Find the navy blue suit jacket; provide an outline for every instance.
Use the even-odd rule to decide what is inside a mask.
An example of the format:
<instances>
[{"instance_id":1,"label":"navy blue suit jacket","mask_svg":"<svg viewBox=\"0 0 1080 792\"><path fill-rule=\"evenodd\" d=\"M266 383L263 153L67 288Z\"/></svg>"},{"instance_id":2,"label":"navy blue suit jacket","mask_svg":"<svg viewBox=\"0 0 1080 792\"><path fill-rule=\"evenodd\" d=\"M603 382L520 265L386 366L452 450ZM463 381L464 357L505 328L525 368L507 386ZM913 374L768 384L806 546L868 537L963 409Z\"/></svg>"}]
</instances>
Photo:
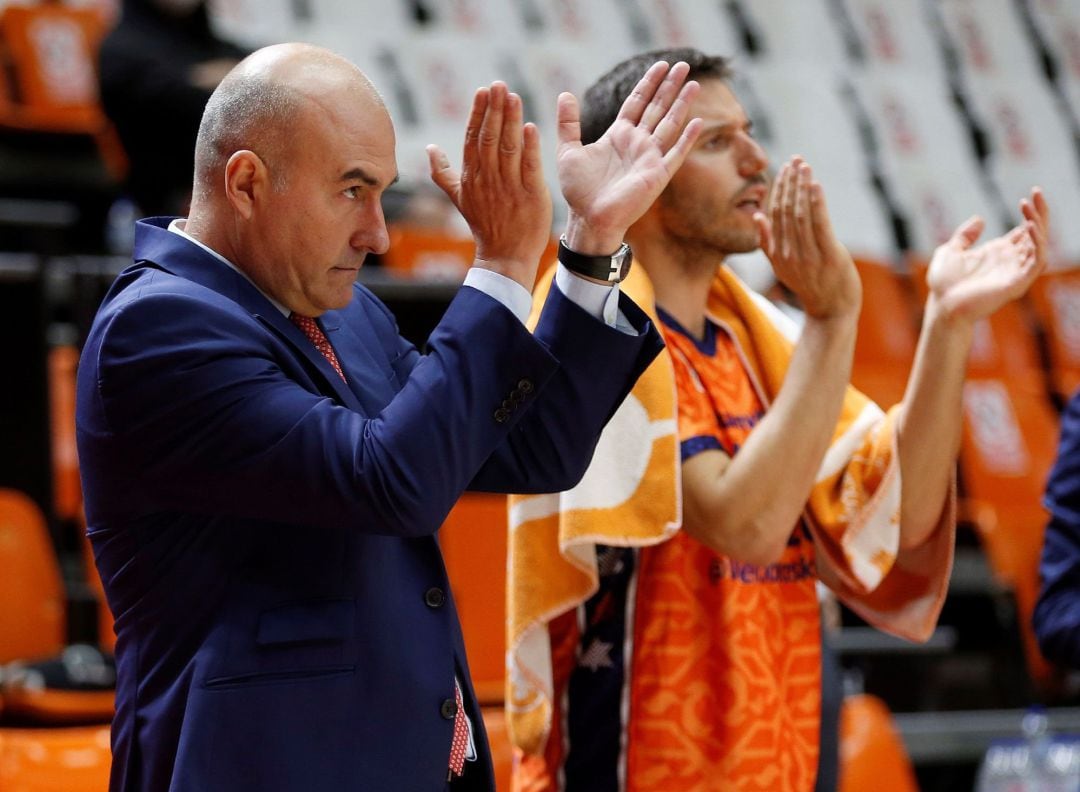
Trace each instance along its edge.
<instances>
[{"instance_id":1,"label":"navy blue suit jacket","mask_svg":"<svg viewBox=\"0 0 1080 792\"><path fill-rule=\"evenodd\" d=\"M134 264L119 276L100 309L84 348L78 378L78 438L90 538L116 624L118 676L112 791L436 790L444 788L453 723L444 705L459 678L481 755L466 773L491 788L491 763L436 532L463 489L531 492L565 490L582 476L603 425L662 345L646 316L623 296L621 308L639 333L633 336L608 328L553 289L534 336L493 298L465 286L454 298L423 355L398 335L390 312L360 284L349 307L320 317L349 381L344 383L306 337L241 275L155 220L138 225Z\"/></svg>"},{"instance_id":2,"label":"navy blue suit jacket","mask_svg":"<svg viewBox=\"0 0 1080 792\"><path fill-rule=\"evenodd\" d=\"M1044 503L1051 515L1046 530L1040 566L1041 586L1033 617L1035 632L1044 655L1050 660L1075 669L1080 669L1080 393L1073 395L1062 416L1057 458L1049 476Z\"/></svg>"}]
</instances>

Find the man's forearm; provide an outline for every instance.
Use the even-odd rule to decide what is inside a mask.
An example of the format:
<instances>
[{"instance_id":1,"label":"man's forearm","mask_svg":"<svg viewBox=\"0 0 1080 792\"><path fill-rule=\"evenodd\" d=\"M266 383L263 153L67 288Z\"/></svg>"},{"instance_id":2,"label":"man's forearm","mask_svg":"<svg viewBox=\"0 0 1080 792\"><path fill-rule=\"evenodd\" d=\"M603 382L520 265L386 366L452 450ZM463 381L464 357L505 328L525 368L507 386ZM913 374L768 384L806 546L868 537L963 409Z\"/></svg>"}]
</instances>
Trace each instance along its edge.
<instances>
[{"instance_id":1,"label":"man's forearm","mask_svg":"<svg viewBox=\"0 0 1080 792\"><path fill-rule=\"evenodd\" d=\"M834 433L850 376L856 329L855 320L847 317L825 320L808 319L795 350L782 388L764 417L729 464L717 471L705 494L687 493L687 521L690 532L725 554L756 563L767 563L777 559L806 503L824 455ZM703 490L705 481L694 489Z\"/></svg>"},{"instance_id":2,"label":"man's forearm","mask_svg":"<svg viewBox=\"0 0 1080 792\"><path fill-rule=\"evenodd\" d=\"M901 545L910 548L924 541L937 525L950 484L960 444L962 421L962 394L966 363L972 340L973 326L969 321L949 318L932 296L927 301L923 325L898 424L898 440L902 482L901 517Z\"/></svg>"}]
</instances>

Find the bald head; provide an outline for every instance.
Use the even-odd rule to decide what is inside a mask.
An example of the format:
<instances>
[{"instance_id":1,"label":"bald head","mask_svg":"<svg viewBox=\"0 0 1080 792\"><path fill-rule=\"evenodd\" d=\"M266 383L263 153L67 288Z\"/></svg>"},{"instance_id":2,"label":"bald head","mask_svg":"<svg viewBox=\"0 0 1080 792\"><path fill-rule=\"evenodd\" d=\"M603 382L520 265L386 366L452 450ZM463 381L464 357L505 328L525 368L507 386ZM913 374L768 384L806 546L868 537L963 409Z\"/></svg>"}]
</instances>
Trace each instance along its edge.
<instances>
[{"instance_id":1,"label":"bald head","mask_svg":"<svg viewBox=\"0 0 1080 792\"><path fill-rule=\"evenodd\" d=\"M290 149L302 144L303 136L296 133L313 113L334 113L342 101L361 111L373 111L381 117L388 117L384 103L371 82L354 64L330 51L313 45L292 43L275 45L258 50L239 63L221 82L208 101L201 122L196 143L193 206L208 201L221 187L223 169L234 152L249 149L263 160L279 188L287 181Z\"/></svg>"}]
</instances>

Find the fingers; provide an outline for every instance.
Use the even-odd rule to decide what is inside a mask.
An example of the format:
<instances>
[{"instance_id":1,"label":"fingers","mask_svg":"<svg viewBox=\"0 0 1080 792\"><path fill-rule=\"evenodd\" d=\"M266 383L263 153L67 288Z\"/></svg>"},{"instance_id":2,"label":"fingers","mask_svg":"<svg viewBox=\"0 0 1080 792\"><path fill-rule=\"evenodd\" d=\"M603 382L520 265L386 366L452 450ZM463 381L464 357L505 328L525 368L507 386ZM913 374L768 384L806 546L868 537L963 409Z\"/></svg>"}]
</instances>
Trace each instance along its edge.
<instances>
[{"instance_id":1,"label":"fingers","mask_svg":"<svg viewBox=\"0 0 1080 792\"><path fill-rule=\"evenodd\" d=\"M635 125L639 123L667 73L669 66L665 61L658 61L649 68L624 102L617 116L617 120L626 120Z\"/></svg>"},{"instance_id":2,"label":"fingers","mask_svg":"<svg viewBox=\"0 0 1080 792\"><path fill-rule=\"evenodd\" d=\"M1048 257L1049 234L1049 206L1040 188L1036 187L1032 189L1030 199L1022 199L1020 203L1021 212L1025 219L1029 235L1034 247L1034 251L1037 261L1044 266Z\"/></svg>"},{"instance_id":3,"label":"fingers","mask_svg":"<svg viewBox=\"0 0 1080 792\"><path fill-rule=\"evenodd\" d=\"M838 243L832 225L823 188L820 183L814 181L809 184L809 197L811 209L813 234L819 248L825 250Z\"/></svg>"},{"instance_id":4,"label":"fingers","mask_svg":"<svg viewBox=\"0 0 1080 792\"><path fill-rule=\"evenodd\" d=\"M971 217L957 228L950 239L948 244L954 245L958 247L962 250L969 248L976 242L984 229L985 223L982 218L976 215Z\"/></svg>"},{"instance_id":5,"label":"fingers","mask_svg":"<svg viewBox=\"0 0 1080 792\"><path fill-rule=\"evenodd\" d=\"M448 158L438 145L431 144L426 147L429 163L430 176L433 182L450 198L454 205L458 207L461 179L460 175L451 166Z\"/></svg>"},{"instance_id":6,"label":"fingers","mask_svg":"<svg viewBox=\"0 0 1080 792\"><path fill-rule=\"evenodd\" d=\"M478 142L482 125L486 115L490 97L488 88L478 88L474 96L473 103L467 124L463 152L463 173L473 173L478 166Z\"/></svg>"},{"instance_id":7,"label":"fingers","mask_svg":"<svg viewBox=\"0 0 1080 792\"><path fill-rule=\"evenodd\" d=\"M1038 186L1032 188L1029 198L1021 200L1020 204L1023 215L1027 219L1040 224L1044 229L1048 226L1049 218L1049 206L1044 194Z\"/></svg>"},{"instance_id":8,"label":"fingers","mask_svg":"<svg viewBox=\"0 0 1080 792\"><path fill-rule=\"evenodd\" d=\"M820 184L813 179L813 170L801 157L797 156L784 164L776 178L770 198L769 214L772 252L783 259L797 259L805 263L820 260L834 248L836 242L823 191Z\"/></svg>"},{"instance_id":9,"label":"fingers","mask_svg":"<svg viewBox=\"0 0 1080 792\"><path fill-rule=\"evenodd\" d=\"M818 246L812 222L810 188L812 177L811 167L803 161L797 159L795 167L795 188L793 222L795 253L804 258L812 258Z\"/></svg>"},{"instance_id":10,"label":"fingers","mask_svg":"<svg viewBox=\"0 0 1080 792\"><path fill-rule=\"evenodd\" d=\"M576 97L568 92L563 92L557 98L557 116L558 138L560 150L563 146L581 147L580 109Z\"/></svg>"},{"instance_id":11,"label":"fingers","mask_svg":"<svg viewBox=\"0 0 1080 792\"><path fill-rule=\"evenodd\" d=\"M510 174L518 174L521 169L523 138L523 111L521 97L514 93L508 93L505 98L505 102L499 144L499 152L498 165L503 172Z\"/></svg>"},{"instance_id":12,"label":"fingers","mask_svg":"<svg viewBox=\"0 0 1080 792\"><path fill-rule=\"evenodd\" d=\"M687 142L683 137L691 104L700 91L700 85L695 81L685 82L690 66L681 61L672 66L645 107L636 126L652 133L664 152L669 152L677 144L680 148L668 163L670 173L675 171L669 164L677 160L681 163L682 148ZM653 66L659 66L663 62L659 62ZM630 99L635 98L632 93Z\"/></svg>"},{"instance_id":13,"label":"fingers","mask_svg":"<svg viewBox=\"0 0 1080 792\"><path fill-rule=\"evenodd\" d=\"M784 209L791 172L790 163L785 163L776 177L770 197L769 211L774 241L774 252L783 257L787 257L787 225Z\"/></svg>"},{"instance_id":14,"label":"fingers","mask_svg":"<svg viewBox=\"0 0 1080 792\"><path fill-rule=\"evenodd\" d=\"M700 91L700 85L693 80L684 85L675 99L653 132L653 136L659 143L663 150L670 151L673 142L677 144L682 142L681 135L686 124L686 119L689 114L691 104Z\"/></svg>"},{"instance_id":15,"label":"fingers","mask_svg":"<svg viewBox=\"0 0 1080 792\"><path fill-rule=\"evenodd\" d=\"M491 84L489 91L489 101L479 130L478 145L478 160L480 167L487 169L491 172L498 172L504 116L508 93L506 84L498 81Z\"/></svg>"},{"instance_id":16,"label":"fingers","mask_svg":"<svg viewBox=\"0 0 1080 792\"><path fill-rule=\"evenodd\" d=\"M496 80L490 87L477 89L466 128L462 174L454 174L457 183L447 185L452 189L459 187L462 178L470 181L481 172L525 180L527 172L530 179L542 169L539 148L539 138L534 125L527 135L523 123L523 106L520 96L509 91L505 83ZM437 163L429 149L432 177L436 179ZM526 151L527 138L532 141Z\"/></svg>"},{"instance_id":17,"label":"fingers","mask_svg":"<svg viewBox=\"0 0 1080 792\"><path fill-rule=\"evenodd\" d=\"M531 191L546 190L546 182L544 181L539 131L534 123L526 123L523 129L523 149L520 166L521 170L521 180L525 187Z\"/></svg>"},{"instance_id":18,"label":"fingers","mask_svg":"<svg viewBox=\"0 0 1080 792\"><path fill-rule=\"evenodd\" d=\"M673 146L664 154L663 160L668 173L673 174L679 169L691 151L704 126L702 118L694 118L687 124Z\"/></svg>"},{"instance_id":19,"label":"fingers","mask_svg":"<svg viewBox=\"0 0 1080 792\"><path fill-rule=\"evenodd\" d=\"M760 211L753 214L753 221L757 225L759 234L759 246L766 255L771 258L774 251L774 240L771 223L765 213Z\"/></svg>"},{"instance_id":20,"label":"fingers","mask_svg":"<svg viewBox=\"0 0 1080 792\"><path fill-rule=\"evenodd\" d=\"M653 96L643 111L638 125L650 131L655 129L675 102L680 93L689 70L689 66L684 62L678 62L669 70Z\"/></svg>"}]
</instances>

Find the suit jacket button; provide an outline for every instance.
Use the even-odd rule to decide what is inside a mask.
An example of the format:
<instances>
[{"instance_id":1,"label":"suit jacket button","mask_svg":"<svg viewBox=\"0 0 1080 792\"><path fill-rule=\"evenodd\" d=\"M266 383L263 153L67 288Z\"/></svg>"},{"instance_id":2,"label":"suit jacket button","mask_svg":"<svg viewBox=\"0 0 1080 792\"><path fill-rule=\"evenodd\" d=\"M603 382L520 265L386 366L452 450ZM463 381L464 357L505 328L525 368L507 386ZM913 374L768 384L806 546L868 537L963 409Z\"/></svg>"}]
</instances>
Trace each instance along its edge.
<instances>
[{"instance_id":1,"label":"suit jacket button","mask_svg":"<svg viewBox=\"0 0 1080 792\"><path fill-rule=\"evenodd\" d=\"M426 605L434 609L441 608L444 604L446 599L444 591L437 587L432 587L427 590L424 597Z\"/></svg>"},{"instance_id":2,"label":"suit jacket button","mask_svg":"<svg viewBox=\"0 0 1080 792\"><path fill-rule=\"evenodd\" d=\"M528 394L532 392L534 388L534 386L530 379L524 378L518 382L517 388L524 394Z\"/></svg>"},{"instance_id":3,"label":"suit jacket button","mask_svg":"<svg viewBox=\"0 0 1080 792\"><path fill-rule=\"evenodd\" d=\"M493 417L496 422L501 424L507 421L510 416L510 411L504 407L500 407L494 411Z\"/></svg>"},{"instance_id":4,"label":"suit jacket button","mask_svg":"<svg viewBox=\"0 0 1080 792\"><path fill-rule=\"evenodd\" d=\"M454 720L457 713L457 705L454 698L447 698L441 703L440 712L443 718L449 720Z\"/></svg>"}]
</instances>

